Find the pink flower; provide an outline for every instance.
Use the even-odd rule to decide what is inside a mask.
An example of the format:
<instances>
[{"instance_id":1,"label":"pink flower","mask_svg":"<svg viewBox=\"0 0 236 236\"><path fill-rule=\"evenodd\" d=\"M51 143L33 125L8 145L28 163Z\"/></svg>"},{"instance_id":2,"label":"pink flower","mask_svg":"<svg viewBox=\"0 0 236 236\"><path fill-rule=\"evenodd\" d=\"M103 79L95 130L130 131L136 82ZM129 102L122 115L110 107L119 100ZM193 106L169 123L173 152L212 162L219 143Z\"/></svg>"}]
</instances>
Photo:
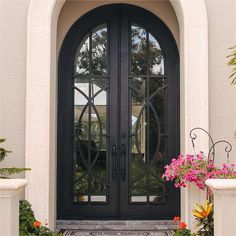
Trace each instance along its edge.
<instances>
[{"instance_id":1,"label":"pink flower","mask_svg":"<svg viewBox=\"0 0 236 236\"><path fill-rule=\"evenodd\" d=\"M185 155L180 154L177 158L172 158L171 163L165 166L165 171L162 177L167 181L175 181L175 187L177 188L182 187L186 187L187 183L190 182L194 183L200 189L204 190L206 186L205 185L205 180L211 178L236 178L236 169L235 171L236 164L229 164L223 163L222 168L218 168L214 165L213 160L207 160L203 152L198 153L200 154L194 155L189 154Z\"/></svg>"}]
</instances>

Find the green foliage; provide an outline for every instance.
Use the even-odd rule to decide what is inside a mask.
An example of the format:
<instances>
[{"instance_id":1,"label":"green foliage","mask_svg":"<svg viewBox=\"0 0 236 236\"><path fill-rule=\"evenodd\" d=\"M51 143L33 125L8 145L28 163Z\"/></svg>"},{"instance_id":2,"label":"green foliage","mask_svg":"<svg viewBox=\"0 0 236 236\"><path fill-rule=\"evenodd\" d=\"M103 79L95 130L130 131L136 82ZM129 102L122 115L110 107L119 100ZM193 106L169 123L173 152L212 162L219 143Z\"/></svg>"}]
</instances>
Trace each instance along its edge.
<instances>
[{"instance_id":1,"label":"green foliage","mask_svg":"<svg viewBox=\"0 0 236 236\"><path fill-rule=\"evenodd\" d=\"M4 160L7 155L7 153L8 153L12 152L4 149L5 148L0 147L0 162ZM5 141L5 139L0 139L0 143L6 142Z\"/></svg>"},{"instance_id":2,"label":"green foliage","mask_svg":"<svg viewBox=\"0 0 236 236\"><path fill-rule=\"evenodd\" d=\"M196 234L192 233L191 230L187 229L179 229L172 235L175 236L196 236Z\"/></svg>"},{"instance_id":3,"label":"green foliage","mask_svg":"<svg viewBox=\"0 0 236 236\"><path fill-rule=\"evenodd\" d=\"M34 226L33 226L36 219L35 220L34 214L31 208L31 204L25 200L21 201L20 202L20 210L19 215L20 225L19 232L20 236L33 234L34 230Z\"/></svg>"},{"instance_id":4,"label":"green foliage","mask_svg":"<svg viewBox=\"0 0 236 236\"><path fill-rule=\"evenodd\" d=\"M17 174L30 170L29 168L20 168L12 167L10 168L0 168L0 178L5 178L10 175ZM5 149L2 147L0 147L0 162L4 160L8 153L10 153L12 152ZM0 143L4 143L6 140L4 139L0 139Z\"/></svg>"},{"instance_id":5,"label":"green foliage","mask_svg":"<svg viewBox=\"0 0 236 236\"><path fill-rule=\"evenodd\" d=\"M214 235L214 228L213 209L213 203L209 203L207 200L204 205L196 204L195 208L193 211L193 213L195 217L196 222L195 224L198 230L197 235L200 236L210 236Z\"/></svg>"},{"instance_id":6,"label":"green foliage","mask_svg":"<svg viewBox=\"0 0 236 236\"><path fill-rule=\"evenodd\" d=\"M163 168L163 164L162 162L155 159L150 160L149 166L148 164L147 166L141 156L138 155L133 153L132 159L132 163L131 167L132 171L132 194L136 194L145 193L149 187L149 191L155 193L163 193L165 185L164 180L160 177L162 177Z\"/></svg>"},{"instance_id":7,"label":"green foliage","mask_svg":"<svg viewBox=\"0 0 236 236\"><path fill-rule=\"evenodd\" d=\"M0 171L0 175L7 176L5 175L9 175L18 174L32 169L28 168L20 168L12 167L10 168L1 168Z\"/></svg>"},{"instance_id":8,"label":"green foliage","mask_svg":"<svg viewBox=\"0 0 236 236\"><path fill-rule=\"evenodd\" d=\"M51 231L51 230L44 226L36 227L34 226L34 222L36 222L36 221L33 210L32 211L31 205L28 201L24 200L23 200L21 201L20 202L19 222L19 236L35 236L33 235L40 236L62 236L61 234L55 233Z\"/></svg>"},{"instance_id":9,"label":"green foliage","mask_svg":"<svg viewBox=\"0 0 236 236\"><path fill-rule=\"evenodd\" d=\"M233 80L231 82L231 84L234 84L235 86L236 82L236 45L232 46L234 47L229 48L231 51L231 53L226 57L229 58L228 65L233 67L232 72L232 73L229 77L229 79Z\"/></svg>"}]
</instances>

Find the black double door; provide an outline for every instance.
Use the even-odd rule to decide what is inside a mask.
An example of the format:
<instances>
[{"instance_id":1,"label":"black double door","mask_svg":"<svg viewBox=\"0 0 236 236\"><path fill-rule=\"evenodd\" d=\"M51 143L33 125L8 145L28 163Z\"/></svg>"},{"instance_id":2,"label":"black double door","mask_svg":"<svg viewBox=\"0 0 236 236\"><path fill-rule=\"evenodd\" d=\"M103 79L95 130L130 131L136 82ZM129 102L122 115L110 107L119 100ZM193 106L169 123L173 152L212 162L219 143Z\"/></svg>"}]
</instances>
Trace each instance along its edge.
<instances>
[{"instance_id":1,"label":"black double door","mask_svg":"<svg viewBox=\"0 0 236 236\"><path fill-rule=\"evenodd\" d=\"M173 37L166 26L156 17L142 9L127 5L111 5L96 9L82 17L71 29L64 40L59 59L59 76L58 161L58 197L57 201L58 219L108 219L112 218L127 219L170 219L175 215L179 215L179 192L172 185L164 182L162 178L164 167L179 150L179 118L178 114L179 92L178 52Z\"/></svg>"}]
</instances>

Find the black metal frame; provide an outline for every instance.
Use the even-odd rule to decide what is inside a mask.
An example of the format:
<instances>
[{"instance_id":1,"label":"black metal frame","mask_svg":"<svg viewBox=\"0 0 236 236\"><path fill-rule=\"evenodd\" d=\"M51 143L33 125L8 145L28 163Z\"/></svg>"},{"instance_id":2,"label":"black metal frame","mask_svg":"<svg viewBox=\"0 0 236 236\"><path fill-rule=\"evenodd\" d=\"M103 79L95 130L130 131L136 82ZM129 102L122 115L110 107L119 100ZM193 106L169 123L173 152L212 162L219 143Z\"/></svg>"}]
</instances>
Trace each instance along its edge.
<instances>
[{"instance_id":1,"label":"black metal frame","mask_svg":"<svg viewBox=\"0 0 236 236\"><path fill-rule=\"evenodd\" d=\"M180 211L180 197L179 190L173 187L172 183L168 183L166 187L167 195L167 203L158 205L150 204L130 204L128 188L129 186L129 177L130 153L129 143L130 129L129 118L130 112L129 107L130 87L129 81L131 76L129 72L129 57L128 26L131 22L135 22L145 28L152 33L159 43L163 51L165 60L165 67L168 74L158 77L163 78L168 78L168 103L167 107L168 117L168 142L167 146L168 154L167 164L171 158L179 153L180 146L179 131L179 59L178 50L173 36L165 24L159 19L151 13L140 8L125 4L115 4L97 8L85 15L72 26L64 41L60 52L59 63L58 121L58 146L57 211L58 219L96 219L100 218L107 219L115 218L124 219L170 219L175 215L179 215ZM73 181L73 148L74 126L73 105L74 97L73 93L74 87L74 60L78 45L85 35L95 27L105 22L109 25L109 50L110 54L109 61L109 73L106 77L110 77L110 90L108 102L109 124L109 141L107 153L113 158L107 158L107 166L109 173L108 182L109 199L106 204L77 204L72 201ZM159 76L147 75L151 78Z\"/></svg>"},{"instance_id":2,"label":"black metal frame","mask_svg":"<svg viewBox=\"0 0 236 236\"><path fill-rule=\"evenodd\" d=\"M208 152L207 157L207 161L210 162L214 163L216 154L215 147L217 145L221 143L224 143L226 145L225 148L226 155L227 161L227 163L229 163L230 153L232 150L232 146L229 142L225 140L221 140L214 142L213 138L212 137L209 132L202 128L198 127L196 127L191 130L189 134L192 144L192 145L195 150L195 141L197 138L196 131L199 130L206 134L207 134L208 137L211 144L209 149Z\"/></svg>"}]
</instances>

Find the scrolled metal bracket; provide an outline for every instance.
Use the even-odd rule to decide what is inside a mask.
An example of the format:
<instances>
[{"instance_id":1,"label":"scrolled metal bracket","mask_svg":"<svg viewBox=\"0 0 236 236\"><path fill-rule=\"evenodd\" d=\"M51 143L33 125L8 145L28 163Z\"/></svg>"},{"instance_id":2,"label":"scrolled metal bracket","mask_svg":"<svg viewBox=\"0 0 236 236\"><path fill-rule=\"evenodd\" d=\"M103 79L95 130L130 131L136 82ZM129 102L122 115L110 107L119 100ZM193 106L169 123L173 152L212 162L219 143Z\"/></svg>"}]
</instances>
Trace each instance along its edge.
<instances>
[{"instance_id":1,"label":"scrolled metal bracket","mask_svg":"<svg viewBox=\"0 0 236 236\"><path fill-rule=\"evenodd\" d=\"M220 143L224 143L226 144L225 149L227 160L228 165L229 163L230 152L232 151L232 146L229 142L224 140L220 140L220 141L215 142L211 147L209 150L208 155L208 162L210 159L210 154L211 150L212 150L214 149L215 151L215 146ZM214 158L213 161L214 163Z\"/></svg>"},{"instance_id":2,"label":"scrolled metal bracket","mask_svg":"<svg viewBox=\"0 0 236 236\"><path fill-rule=\"evenodd\" d=\"M191 138L192 145L195 151L195 142L197 138L196 132L194 131L198 130L202 131L207 134L211 143L210 150L209 148L207 159L209 163L211 161L213 164L215 160L215 154L216 154L215 150L215 146L220 143L225 143L226 145L225 150L227 157L227 161L229 164L229 160L231 149L232 151L232 146L228 141L222 140L215 142L214 141L212 137L209 132L202 128L198 127L191 129L189 136L190 134L190 140Z\"/></svg>"},{"instance_id":3,"label":"scrolled metal bracket","mask_svg":"<svg viewBox=\"0 0 236 236\"><path fill-rule=\"evenodd\" d=\"M208 136L211 143L211 147L214 147L211 149L212 153L211 153L213 161L214 161L215 155L215 151L214 142L212 137L209 132L202 128L198 127L194 128L190 131L190 137L192 144L192 145L195 150L195 141L197 138L196 132L194 131L198 130L203 131ZM210 157L209 153L211 152L208 152L208 162L209 160L209 155Z\"/></svg>"}]
</instances>

